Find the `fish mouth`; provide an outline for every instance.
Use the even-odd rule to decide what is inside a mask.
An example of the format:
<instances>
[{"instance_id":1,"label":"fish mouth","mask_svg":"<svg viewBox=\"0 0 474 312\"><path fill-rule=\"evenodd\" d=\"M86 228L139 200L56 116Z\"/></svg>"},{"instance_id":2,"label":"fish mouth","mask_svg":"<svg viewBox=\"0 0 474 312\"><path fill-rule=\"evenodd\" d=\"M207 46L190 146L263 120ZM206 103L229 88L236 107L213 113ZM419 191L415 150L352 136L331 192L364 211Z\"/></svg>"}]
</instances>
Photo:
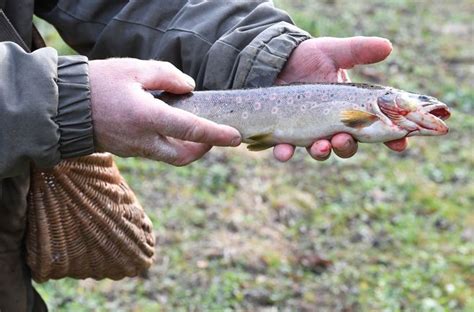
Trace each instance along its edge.
<instances>
[{"instance_id":1,"label":"fish mouth","mask_svg":"<svg viewBox=\"0 0 474 312\"><path fill-rule=\"evenodd\" d=\"M407 136L419 135L434 136L443 135L449 133L449 128L444 121L450 117L451 113L447 105L443 103L437 102L439 103L427 103L423 105L421 109L408 113L405 117L416 124L418 128L410 132Z\"/></svg>"},{"instance_id":2,"label":"fish mouth","mask_svg":"<svg viewBox=\"0 0 474 312\"><path fill-rule=\"evenodd\" d=\"M424 110L428 113L429 113L442 120L446 120L450 117L451 113L447 105L443 103L438 103L436 104L432 104L425 106L424 105Z\"/></svg>"}]
</instances>

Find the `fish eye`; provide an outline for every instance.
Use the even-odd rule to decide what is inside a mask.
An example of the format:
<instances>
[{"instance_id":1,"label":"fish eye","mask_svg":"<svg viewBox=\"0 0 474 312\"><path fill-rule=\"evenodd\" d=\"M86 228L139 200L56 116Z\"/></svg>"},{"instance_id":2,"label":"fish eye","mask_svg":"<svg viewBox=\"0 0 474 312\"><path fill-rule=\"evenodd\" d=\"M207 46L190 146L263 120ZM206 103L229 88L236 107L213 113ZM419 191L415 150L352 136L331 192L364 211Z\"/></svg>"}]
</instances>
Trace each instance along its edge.
<instances>
[{"instance_id":1,"label":"fish eye","mask_svg":"<svg viewBox=\"0 0 474 312\"><path fill-rule=\"evenodd\" d=\"M387 91L383 96L382 94L381 100L387 103L393 102L395 101L395 97L396 97L394 93L390 91Z\"/></svg>"},{"instance_id":2,"label":"fish eye","mask_svg":"<svg viewBox=\"0 0 474 312\"><path fill-rule=\"evenodd\" d=\"M424 101L430 101L430 98L428 96L424 95L420 95L418 98L419 100Z\"/></svg>"}]
</instances>

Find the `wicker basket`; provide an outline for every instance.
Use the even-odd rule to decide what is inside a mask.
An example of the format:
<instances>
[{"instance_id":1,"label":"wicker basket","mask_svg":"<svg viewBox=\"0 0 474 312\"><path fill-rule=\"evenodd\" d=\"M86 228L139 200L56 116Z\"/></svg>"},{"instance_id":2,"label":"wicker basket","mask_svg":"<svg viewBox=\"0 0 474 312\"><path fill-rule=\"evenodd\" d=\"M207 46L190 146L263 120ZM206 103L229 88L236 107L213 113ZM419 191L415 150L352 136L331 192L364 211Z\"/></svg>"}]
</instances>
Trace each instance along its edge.
<instances>
[{"instance_id":1,"label":"wicker basket","mask_svg":"<svg viewBox=\"0 0 474 312\"><path fill-rule=\"evenodd\" d=\"M27 259L34 280L39 282L66 277L103 279L108 278L116 280L129 276L135 276L152 264L155 243L151 222L116 167L110 154L94 154L89 156L63 161L53 169L47 170L32 169L31 186L28 198L28 224L26 237Z\"/></svg>"}]
</instances>

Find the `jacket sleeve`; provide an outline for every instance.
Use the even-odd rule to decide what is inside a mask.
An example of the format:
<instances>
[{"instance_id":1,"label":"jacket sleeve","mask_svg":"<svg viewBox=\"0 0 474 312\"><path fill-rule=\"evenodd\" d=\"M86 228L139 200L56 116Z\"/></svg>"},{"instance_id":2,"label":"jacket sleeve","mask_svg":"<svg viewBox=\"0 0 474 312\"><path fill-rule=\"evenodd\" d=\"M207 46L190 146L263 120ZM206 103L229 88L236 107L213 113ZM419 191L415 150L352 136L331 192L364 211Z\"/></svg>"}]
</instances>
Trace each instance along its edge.
<instances>
[{"instance_id":1,"label":"jacket sleeve","mask_svg":"<svg viewBox=\"0 0 474 312\"><path fill-rule=\"evenodd\" d=\"M217 89L268 86L272 84L292 51L301 41L310 38L309 34L296 27L286 13L275 8L271 1L200 1L168 0L142 1L74 0L58 0L54 5L38 6L36 11L38 15L55 25L65 40L76 50L93 58L104 58L114 56L123 56L170 61L182 70L195 78L199 89Z\"/></svg>"},{"instance_id":2,"label":"jacket sleeve","mask_svg":"<svg viewBox=\"0 0 474 312\"><path fill-rule=\"evenodd\" d=\"M87 72L87 58L80 56L67 56L59 57L53 48L44 48L28 54L19 46L11 42L0 42L0 179L16 175L31 163L41 167L50 167L58 163L61 158L67 158L89 154L93 152L93 138Z\"/></svg>"}]
</instances>

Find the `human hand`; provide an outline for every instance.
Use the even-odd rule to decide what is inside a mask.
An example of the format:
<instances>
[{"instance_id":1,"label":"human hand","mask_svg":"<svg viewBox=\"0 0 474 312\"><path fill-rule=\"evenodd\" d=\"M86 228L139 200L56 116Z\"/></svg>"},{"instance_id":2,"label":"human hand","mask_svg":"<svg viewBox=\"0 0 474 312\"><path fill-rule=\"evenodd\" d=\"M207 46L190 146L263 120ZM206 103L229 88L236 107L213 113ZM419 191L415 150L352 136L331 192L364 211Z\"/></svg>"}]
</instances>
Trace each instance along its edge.
<instances>
[{"instance_id":1,"label":"human hand","mask_svg":"<svg viewBox=\"0 0 474 312\"><path fill-rule=\"evenodd\" d=\"M375 63L383 60L392 52L392 44L386 39L375 37L362 37L340 38L322 37L304 41L293 51L283 69L277 78L275 84L285 84L297 82L350 82L349 77L346 70L358 65ZM307 149L311 156L317 160L326 160L330 156L332 148L339 157L348 158L355 154L358 146L356 141L347 133L338 133L330 140L319 140ZM281 144L274 147L274 157L281 161L288 161L294 153L294 147L287 144ZM407 145L406 138L385 143L388 147L396 151L403 151Z\"/></svg>"},{"instance_id":2,"label":"human hand","mask_svg":"<svg viewBox=\"0 0 474 312\"><path fill-rule=\"evenodd\" d=\"M119 156L138 156L166 162L178 166L187 164L202 157L213 145L220 146L238 146L241 141L240 134L236 129L203 119L185 111L174 108L155 98L145 90L161 90L178 94L187 93L193 90L195 85L194 80L180 71L170 63L157 61L145 61L128 58L89 61L92 115L95 143L98 150L110 152Z\"/></svg>"}]
</instances>

